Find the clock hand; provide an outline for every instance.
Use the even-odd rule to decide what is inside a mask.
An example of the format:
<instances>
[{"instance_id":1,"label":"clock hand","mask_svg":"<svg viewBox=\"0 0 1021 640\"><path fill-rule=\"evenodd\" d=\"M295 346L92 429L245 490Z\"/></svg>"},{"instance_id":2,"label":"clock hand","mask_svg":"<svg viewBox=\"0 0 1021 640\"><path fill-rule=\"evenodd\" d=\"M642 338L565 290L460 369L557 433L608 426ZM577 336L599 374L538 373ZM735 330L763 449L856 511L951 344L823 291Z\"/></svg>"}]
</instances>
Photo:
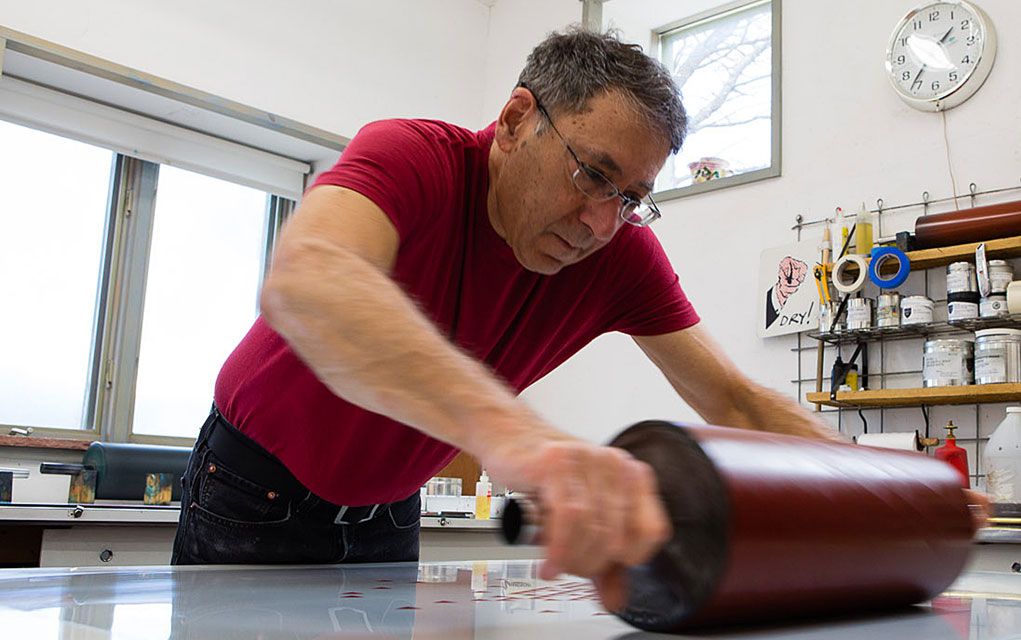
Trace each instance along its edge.
<instances>
[{"instance_id":1,"label":"clock hand","mask_svg":"<svg viewBox=\"0 0 1021 640\"><path fill-rule=\"evenodd\" d=\"M925 68L925 66L923 63L911 84L912 89L913 88L915 84L919 82L919 79L921 75Z\"/></svg>"},{"instance_id":2,"label":"clock hand","mask_svg":"<svg viewBox=\"0 0 1021 640\"><path fill-rule=\"evenodd\" d=\"M952 25L945 34L939 39L939 43L943 43L952 31L954 27Z\"/></svg>"}]
</instances>

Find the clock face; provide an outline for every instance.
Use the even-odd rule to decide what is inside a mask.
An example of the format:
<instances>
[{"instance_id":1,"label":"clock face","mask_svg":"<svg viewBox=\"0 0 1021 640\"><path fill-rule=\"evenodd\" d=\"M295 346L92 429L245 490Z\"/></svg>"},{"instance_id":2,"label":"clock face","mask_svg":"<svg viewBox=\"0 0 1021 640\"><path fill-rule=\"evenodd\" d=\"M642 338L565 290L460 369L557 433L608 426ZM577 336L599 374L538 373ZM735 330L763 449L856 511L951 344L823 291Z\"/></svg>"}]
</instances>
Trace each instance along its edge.
<instances>
[{"instance_id":1,"label":"clock face","mask_svg":"<svg viewBox=\"0 0 1021 640\"><path fill-rule=\"evenodd\" d=\"M995 38L991 23L981 10L967 2L950 1L928 3L915 9L904 18L895 30L887 51L886 69L894 88L905 101L918 108L933 111L948 108L962 102L976 90L988 74L995 51Z\"/></svg>"}]
</instances>

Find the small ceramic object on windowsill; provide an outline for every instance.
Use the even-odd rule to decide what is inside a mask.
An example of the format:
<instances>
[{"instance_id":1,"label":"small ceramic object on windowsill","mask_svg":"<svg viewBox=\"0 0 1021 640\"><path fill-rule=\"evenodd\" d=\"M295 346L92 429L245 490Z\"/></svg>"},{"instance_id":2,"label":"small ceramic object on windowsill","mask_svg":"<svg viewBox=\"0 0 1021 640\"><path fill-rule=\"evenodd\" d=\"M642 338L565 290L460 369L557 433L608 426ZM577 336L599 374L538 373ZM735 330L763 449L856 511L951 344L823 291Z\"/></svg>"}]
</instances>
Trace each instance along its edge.
<instances>
[{"instance_id":1,"label":"small ceramic object on windowsill","mask_svg":"<svg viewBox=\"0 0 1021 640\"><path fill-rule=\"evenodd\" d=\"M698 161L689 163L688 166L691 172L693 183L700 183L712 180L731 176L733 173L729 168L729 162L721 158L713 157L702 157Z\"/></svg>"}]
</instances>

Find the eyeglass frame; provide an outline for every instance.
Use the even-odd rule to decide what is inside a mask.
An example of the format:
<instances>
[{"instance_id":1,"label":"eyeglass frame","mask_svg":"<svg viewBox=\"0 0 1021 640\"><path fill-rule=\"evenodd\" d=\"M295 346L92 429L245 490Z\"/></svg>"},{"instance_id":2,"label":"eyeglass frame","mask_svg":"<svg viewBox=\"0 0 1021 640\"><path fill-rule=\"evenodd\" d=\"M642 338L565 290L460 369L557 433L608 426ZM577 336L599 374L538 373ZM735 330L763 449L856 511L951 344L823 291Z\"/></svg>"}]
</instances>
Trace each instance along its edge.
<instances>
[{"instance_id":1,"label":"eyeglass frame","mask_svg":"<svg viewBox=\"0 0 1021 640\"><path fill-rule=\"evenodd\" d=\"M572 182L578 191L590 199L599 202L605 202L610 200L615 196L620 198L622 202L618 214L625 223L638 227L646 227L663 216L652 197L651 193L646 196L650 202L645 203L622 192L613 181L597 168L582 161L580 159L557 128L552 118L533 91L523 82L518 85L529 91L532 95L538 110L548 121L554 131L576 163L578 167L572 174ZM588 174L597 176L614 189L615 193L604 199L600 199L588 193L577 184L577 175L583 170ZM645 204L651 211L653 215L646 220L638 222L632 222L625 217L625 212L630 205L635 209Z\"/></svg>"}]
</instances>

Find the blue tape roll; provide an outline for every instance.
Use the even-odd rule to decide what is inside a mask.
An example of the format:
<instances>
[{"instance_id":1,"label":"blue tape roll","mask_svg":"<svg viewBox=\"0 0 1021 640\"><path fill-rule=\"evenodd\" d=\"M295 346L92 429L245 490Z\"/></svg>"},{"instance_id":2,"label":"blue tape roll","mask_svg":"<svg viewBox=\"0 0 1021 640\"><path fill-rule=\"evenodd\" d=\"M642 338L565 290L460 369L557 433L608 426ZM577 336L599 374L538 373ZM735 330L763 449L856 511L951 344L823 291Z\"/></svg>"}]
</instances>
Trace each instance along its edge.
<instances>
[{"instance_id":1,"label":"blue tape roll","mask_svg":"<svg viewBox=\"0 0 1021 640\"><path fill-rule=\"evenodd\" d=\"M910 260L904 252L895 247L882 247L872 250L869 268L869 280L881 289L895 289L905 282L910 272ZM896 260L899 264L898 270L892 277L884 279L880 274L881 265L891 260Z\"/></svg>"}]
</instances>

